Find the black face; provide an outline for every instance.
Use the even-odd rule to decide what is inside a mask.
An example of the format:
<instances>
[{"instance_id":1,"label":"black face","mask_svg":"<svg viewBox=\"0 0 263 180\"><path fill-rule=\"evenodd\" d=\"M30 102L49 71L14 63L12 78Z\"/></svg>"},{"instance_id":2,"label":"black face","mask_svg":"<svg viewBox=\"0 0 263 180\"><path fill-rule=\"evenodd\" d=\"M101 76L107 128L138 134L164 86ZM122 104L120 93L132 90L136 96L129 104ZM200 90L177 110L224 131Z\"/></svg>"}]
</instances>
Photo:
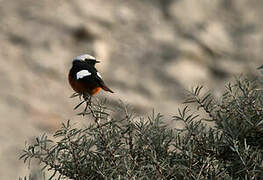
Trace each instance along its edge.
<instances>
[{"instance_id":1,"label":"black face","mask_svg":"<svg viewBox=\"0 0 263 180\"><path fill-rule=\"evenodd\" d=\"M101 62L94 59L87 59L81 60L75 59L77 60L73 60L72 64L73 62L73 67L75 65L76 66L86 65L84 64L88 65L87 64L94 66L96 65L94 64Z\"/></svg>"},{"instance_id":2,"label":"black face","mask_svg":"<svg viewBox=\"0 0 263 180\"><path fill-rule=\"evenodd\" d=\"M94 66L95 64L101 62L94 59L85 59L84 61Z\"/></svg>"}]
</instances>

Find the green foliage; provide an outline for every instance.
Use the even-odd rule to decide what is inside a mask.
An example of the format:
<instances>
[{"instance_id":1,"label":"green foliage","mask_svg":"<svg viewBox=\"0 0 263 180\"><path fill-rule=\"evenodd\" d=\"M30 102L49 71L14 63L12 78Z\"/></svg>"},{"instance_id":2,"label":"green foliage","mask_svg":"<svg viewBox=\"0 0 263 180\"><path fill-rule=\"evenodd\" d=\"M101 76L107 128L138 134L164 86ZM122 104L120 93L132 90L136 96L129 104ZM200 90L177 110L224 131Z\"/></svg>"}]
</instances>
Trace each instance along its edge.
<instances>
[{"instance_id":1,"label":"green foliage","mask_svg":"<svg viewBox=\"0 0 263 180\"><path fill-rule=\"evenodd\" d=\"M45 170L55 172L49 179L53 179L56 173L59 179L66 178L79 180L88 179L263 179L262 163L263 143L263 91L258 80L251 81L245 78L238 78L234 84L229 83L226 87L226 91L218 101L208 92L203 94L201 85L191 91L185 102L185 108L179 110L178 115L172 117L176 128L169 128L160 114L153 113L148 119L136 117L123 105L114 112L109 111L107 102L85 99L86 107L81 115L85 116L90 121L94 121L86 128L76 128L68 121L50 138L45 135L36 138L34 143L26 146L21 156L24 161L30 163L31 159L37 159ZM189 104L197 108L197 112L191 111ZM214 123L213 128L207 125L206 120Z\"/></svg>"}]
</instances>

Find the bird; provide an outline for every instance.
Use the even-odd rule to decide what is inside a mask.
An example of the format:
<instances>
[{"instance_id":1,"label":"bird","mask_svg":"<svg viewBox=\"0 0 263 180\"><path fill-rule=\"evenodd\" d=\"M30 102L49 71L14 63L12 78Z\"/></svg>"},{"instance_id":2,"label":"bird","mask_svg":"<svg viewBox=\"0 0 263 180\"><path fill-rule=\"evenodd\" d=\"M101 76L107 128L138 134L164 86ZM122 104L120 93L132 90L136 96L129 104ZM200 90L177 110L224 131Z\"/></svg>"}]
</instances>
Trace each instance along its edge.
<instances>
[{"instance_id":1,"label":"bird","mask_svg":"<svg viewBox=\"0 0 263 180\"><path fill-rule=\"evenodd\" d=\"M104 80L103 82L102 77L95 67L96 64L101 62L94 57L88 54L83 54L73 58L72 65L72 66L68 74L68 79L69 83L74 91L79 94L83 95L83 97L87 95L91 97L95 95L102 89L108 92L113 93L114 93L109 87L105 85Z\"/></svg>"}]
</instances>

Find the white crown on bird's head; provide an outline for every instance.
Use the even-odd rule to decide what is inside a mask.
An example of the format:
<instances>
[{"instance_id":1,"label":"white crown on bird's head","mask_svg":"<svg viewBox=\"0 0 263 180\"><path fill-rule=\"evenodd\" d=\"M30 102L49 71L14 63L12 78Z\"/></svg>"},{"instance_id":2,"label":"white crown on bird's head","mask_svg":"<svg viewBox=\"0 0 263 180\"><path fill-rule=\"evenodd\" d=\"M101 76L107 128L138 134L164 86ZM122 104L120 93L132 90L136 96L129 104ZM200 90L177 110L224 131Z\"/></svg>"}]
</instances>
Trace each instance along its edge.
<instances>
[{"instance_id":1,"label":"white crown on bird's head","mask_svg":"<svg viewBox=\"0 0 263 180\"><path fill-rule=\"evenodd\" d=\"M95 64L100 62L101 61L97 61L96 58L88 54L84 54L82 55L76 56L73 60L73 65L75 61L76 62L81 61L89 62L95 65Z\"/></svg>"},{"instance_id":2,"label":"white crown on bird's head","mask_svg":"<svg viewBox=\"0 0 263 180\"><path fill-rule=\"evenodd\" d=\"M82 61L89 60L96 60L96 58L88 54L85 54L77 56L73 59L73 61L76 60Z\"/></svg>"}]
</instances>

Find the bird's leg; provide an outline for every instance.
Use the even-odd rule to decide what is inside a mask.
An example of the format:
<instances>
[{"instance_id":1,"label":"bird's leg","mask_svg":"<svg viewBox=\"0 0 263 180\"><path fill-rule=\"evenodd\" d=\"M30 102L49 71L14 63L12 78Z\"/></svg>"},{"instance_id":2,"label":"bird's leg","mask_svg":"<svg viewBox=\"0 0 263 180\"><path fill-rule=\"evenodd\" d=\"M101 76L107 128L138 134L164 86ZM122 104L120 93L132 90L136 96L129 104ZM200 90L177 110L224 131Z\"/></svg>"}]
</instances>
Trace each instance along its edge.
<instances>
[{"instance_id":1,"label":"bird's leg","mask_svg":"<svg viewBox=\"0 0 263 180\"><path fill-rule=\"evenodd\" d=\"M89 94L85 93L83 94L83 98L85 101L86 102L90 105L91 105L91 96Z\"/></svg>"}]
</instances>

